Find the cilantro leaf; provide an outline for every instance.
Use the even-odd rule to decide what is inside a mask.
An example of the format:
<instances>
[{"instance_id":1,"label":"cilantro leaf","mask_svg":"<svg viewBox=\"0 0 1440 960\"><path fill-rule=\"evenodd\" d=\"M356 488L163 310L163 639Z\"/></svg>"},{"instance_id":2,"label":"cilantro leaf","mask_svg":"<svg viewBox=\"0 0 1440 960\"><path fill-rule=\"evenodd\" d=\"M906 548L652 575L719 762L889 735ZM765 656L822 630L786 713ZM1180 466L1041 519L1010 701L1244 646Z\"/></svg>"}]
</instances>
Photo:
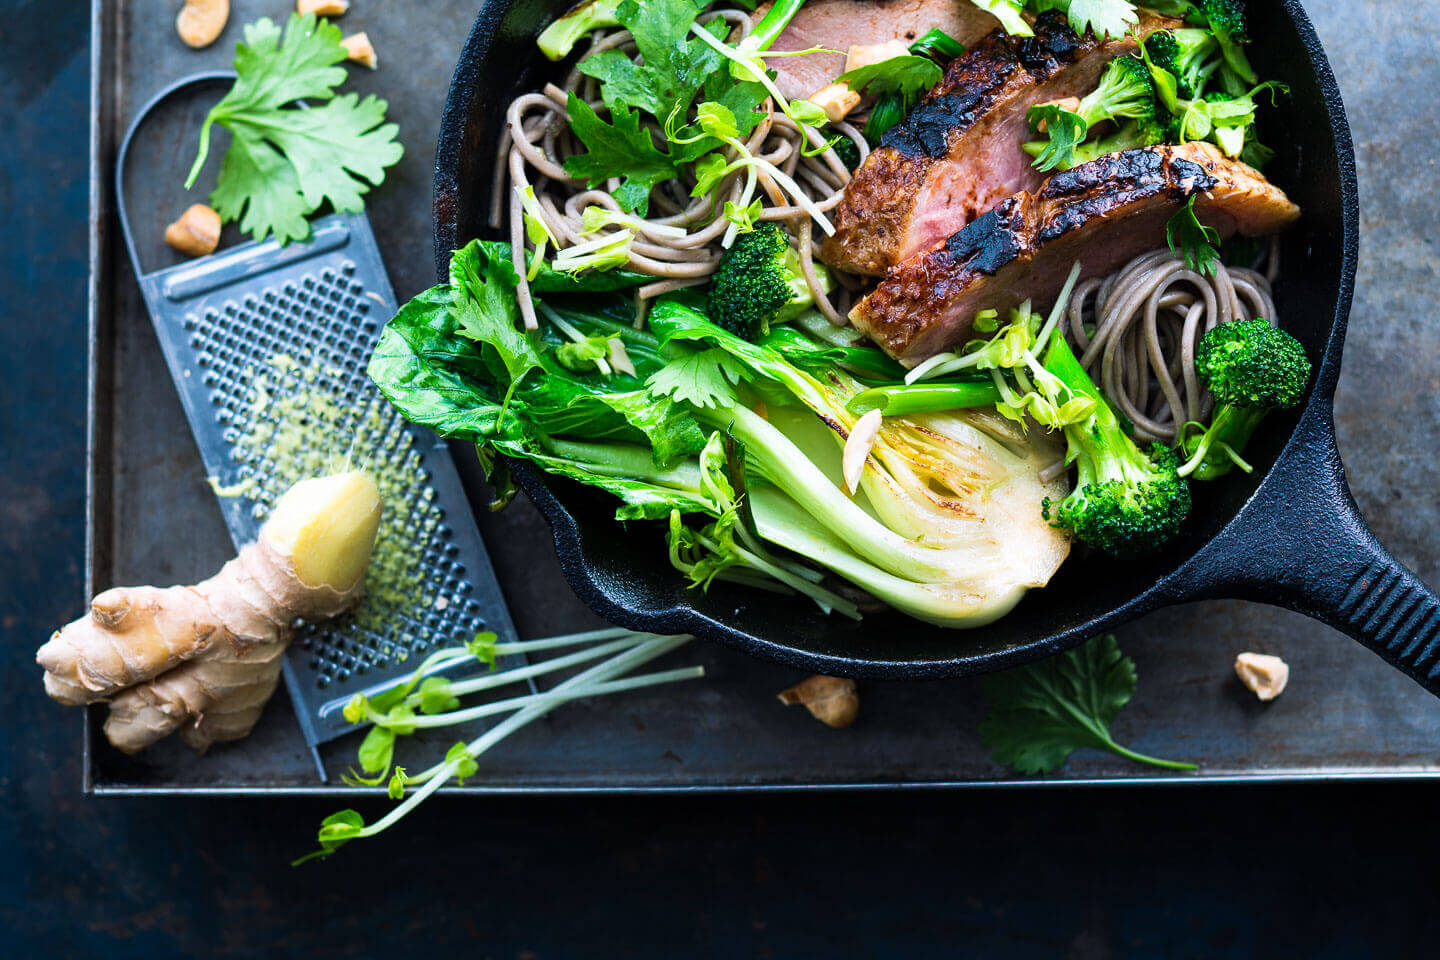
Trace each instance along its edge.
<instances>
[{"instance_id":1,"label":"cilantro leaf","mask_svg":"<svg viewBox=\"0 0 1440 960\"><path fill-rule=\"evenodd\" d=\"M1134 761L1174 770L1197 770L1195 765L1141 755L1117 744L1110 734L1110 724L1135 693L1137 677L1133 661L1122 654L1113 636L1107 635L1092 639L1074 649L1032 665L987 676L981 680L981 689L990 703L990 712L978 727L982 744L993 748L993 759L1023 774L1049 773L1060 767L1077 748L1090 747L1108 750Z\"/></svg>"},{"instance_id":2,"label":"cilantro leaf","mask_svg":"<svg viewBox=\"0 0 1440 960\"><path fill-rule=\"evenodd\" d=\"M865 66L840 74L835 82L847 84L854 92L878 95L888 93L899 93L912 101L940 82L944 72L935 62L926 57L906 54Z\"/></svg>"},{"instance_id":3,"label":"cilantro leaf","mask_svg":"<svg viewBox=\"0 0 1440 960\"><path fill-rule=\"evenodd\" d=\"M1056 168L1067 170L1073 165L1075 149L1087 136L1088 124L1082 116L1057 104L1052 103L1033 106L1027 112L1027 120L1031 129L1038 131L1040 124L1044 123L1047 139L1041 152L1033 163L1036 169L1043 172Z\"/></svg>"},{"instance_id":4,"label":"cilantro leaf","mask_svg":"<svg viewBox=\"0 0 1440 960\"><path fill-rule=\"evenodd\" d=\"M1202 224L1194 210L1196 197L1193 193L1187 201L1166 223L1166 239L1169 250L1177 253L1177 235L1179 249L1182 253L1188 268L1203 275L1214 276L1220 264L1220 258L1217 246L1221 236L1216 228Z\"/></svg>"},{"instance_id":5,"label":"cilantro leaf","mask_svg":"<svg viewBox=\"0 0 1440 960\"><path fill-rule=\"evenodd\" d=\"M1066 13L1071 27L1077 34L1083 35L1088 28L1098 37L1122 38L1139 19L1134 3L1129 0L1038 0L1033 5L1038 13L1054 8Z\"/></svg>"},{"instance_id":6,"label":"cilantro leaf","mask_svg":"<svg viewBox=\"0 0 1440 960\"><path fill-rule=\"evenodd\" d=\"M335 65L346 58L339 28L310 14L293 14L284 31L266 17L247 26L234 58L237 80L225 97L210 112L202 125L198 153L185 185L192 186L208 155L210 130L217 123L227 128L233 137L210 201L225 222L239 220L243 229L259 240L273 234L281 244L309 236L305 218L327 201L339 212L363 210L363 193L383 180L386 168L399 161L404 149L394 139L399 127L383 123L387 103L371 95L360 101L354 93L336 97L333 89L347 77L344 69ZM293 105L296 100L327 101L305 109Z\"/></svg>"},{"instance_id":7,"label":"cilantro leaf","mask_svg":"<svg viewBox=\"0 0 1440 960\"><path fill-rule=\"evenodd\" d=\"M260 239L270 233L282 244L306 238L310 233L306 215L310 210L299 190L299 182L294 169L279 152L263 140L235 138L223 159L221 172L210 198L211 204L224 222L240 221L240 230ZM268 189L256 192L253 186L258 183L267 183Z\"/></svg>"},{"instance_id":8,"label":"cilantro leaf","mask_svg":"<svg viewBox=\"0 0 1440 960\"><path fill-rule=\"evenodd\" d=\"M602 97L612 111L617 103L644 109L658 117L666 117L676 105L689 104L698 89L719 66L719 56L702 42L689 37L689 30L703 7L694 0L666 0L659 2L624 0L616 10L616 19L631 32L643 62L639 64L620 51L607 51L581 61L579 68L582 73L602 80Z\"/></svg>"},{"instance_id":9,"label":"cilantro leaf","mask_svg":"<svg viewBox=\"0 0 1440 960\"><path fill-rule=\"evenodd\" d=\"M612 109L609 123L600 118L589 104L571 92L567 107L572 129L587 148L586 153L567 158L563 165L571 176L587 178L590 187L600 187L609 177L624 177L626 183L614 195L625 211L647 215L649 190L657 183L675 177L677 173L673 160L656 147L649 131L640 127L640 113L618 104Z\"/></svg>"},{"instance_id":10,"label":"cilantro leaf","mask_svg":"<svg viewBox=\"0 0 1440 960\"><path fill-rule=\"evenodd\" d=\"M690 403L694 405L707 408L736 402L735 386L749 377L749 372L741 362L722 348L713 347L676 358L650 376L646 384L652 395Z\"/></svg>"}]
</instances>

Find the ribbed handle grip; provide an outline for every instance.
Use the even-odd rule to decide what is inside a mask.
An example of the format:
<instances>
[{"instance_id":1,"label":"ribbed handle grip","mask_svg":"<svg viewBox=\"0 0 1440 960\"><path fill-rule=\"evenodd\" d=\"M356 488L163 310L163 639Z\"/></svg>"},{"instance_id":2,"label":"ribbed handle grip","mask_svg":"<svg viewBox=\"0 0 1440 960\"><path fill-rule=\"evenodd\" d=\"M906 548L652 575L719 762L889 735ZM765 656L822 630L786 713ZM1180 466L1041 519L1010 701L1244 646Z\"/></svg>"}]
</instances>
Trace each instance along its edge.
<instances>
[{"instance_id":1,"label":"ribbed handle grip","mask_svg":"<svg viewBox=\"0 0 1440 960\"><path fill-rule=\"evenodd\" d=\"M1334 438L1333 423L1327 414L1296 432L1306 440L1289 450L1241 514L1185 571L1187 597L1234 597L1285 606L1326 623L1354 637L1436 695L1440 697L1440 597L1395 558L1373 537L1350 494Z\"/></svg>"},{"instance_id":2,"label":"ribbed handle grip","mask_svg":"<svg viewBox=\"0 0 1440 960\"><path fill-rule=\"evenodd\" d=\"M1362 642L1434 692L1440 693L1440 598L1409 571L1387 554L1369 563L1354 580L1335 608L1333 623Z\"/></svg>"}]
</instances>

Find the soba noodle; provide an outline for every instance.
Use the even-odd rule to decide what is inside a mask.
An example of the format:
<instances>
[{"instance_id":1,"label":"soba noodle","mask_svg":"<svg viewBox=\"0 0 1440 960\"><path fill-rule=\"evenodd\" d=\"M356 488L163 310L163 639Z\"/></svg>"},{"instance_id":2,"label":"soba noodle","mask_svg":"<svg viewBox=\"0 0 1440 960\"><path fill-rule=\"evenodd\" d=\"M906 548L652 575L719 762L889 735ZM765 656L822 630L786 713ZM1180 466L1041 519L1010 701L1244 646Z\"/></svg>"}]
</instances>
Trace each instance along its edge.
<instances>
[{"instance_id":1,"label":"soba noodle","mask_svg":"<svg viewBox=\"0 0 1440 960\"><path fill-rule=\"evenodd\" d=\"M533 187L545 224L563 247L633 229L623 225L589 236L582 235L582 215L588 205L621 211L611 192L620 185L611 181L605 190L591 189L564 170L564 159L585 152L570 128L565 106L571 93L583 99L601 116L608 115L596 80L572 68L563 88L548 84L543 92L523 94L509 105L493 182L491 226L498 229L506 209L513 262L523 264L526 239L519 191ZM727 200L739 202L753 170L741 169L727 176L708 197L691 198L694 179L688 175L656 185L650 196L650 216L636 219L627 268L658 279L637 289L637 312L643 315L646 300L667 292L701 283L717 268L729 222L718 210ZM744 142L748 152L769 162L793 180L823 213L838 205L851 175L833 149L820 150L826 141L811 128L804 131L774 106ZM854 285L841 284L831 296L822 288L813 263L818 249L809 214L763 173L756 184L766 204L760 219L785 222L795 238L804 276L818 309L835 324L842 325ZM618 29L597 34L587 55L610 49L638 56L630 31ZM862 161L870 149L860 130L844 121L830 124L827 131L852 141ZM722 17L739 30L731 40L749 33L749 15L738 9L710 9L706 15ZM527 328L538 324L528 285L523 276L516 297ZM672 229L647 231L646 226Z\"/></svg>"},{"instance_id":2,"label":"soba noodle","mask_svg":"<svg viewBox=\"0 0 1440 960\"><path fill-rule=\"evenodd\" d=\"M1203 334L1223 321L1259 317L1277 323L1270 283L1278 270L1278 245L1272 242L1265 274L1256 269L1221 266L1211 277L1188 268L1183 257L1165 248L1145 254L1105 278L1085 281L1077 286L1068 305L1066 331L1086 369L1110 401L1132 422L1137 440L1175 443L1186 422L1206 420L1213 403L1198 379L1194 355Z\"/></svg>"}]
</instances>

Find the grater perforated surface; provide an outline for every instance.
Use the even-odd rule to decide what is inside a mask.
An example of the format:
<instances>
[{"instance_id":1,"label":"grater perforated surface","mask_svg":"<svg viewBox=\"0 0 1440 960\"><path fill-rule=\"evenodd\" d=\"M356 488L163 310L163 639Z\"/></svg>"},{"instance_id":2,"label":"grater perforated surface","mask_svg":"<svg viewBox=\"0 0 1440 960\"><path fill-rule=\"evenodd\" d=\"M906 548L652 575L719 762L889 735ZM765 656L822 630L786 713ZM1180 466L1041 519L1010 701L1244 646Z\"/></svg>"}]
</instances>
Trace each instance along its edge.
<instances>
[{"instance_id":1,"label":"grater perforated surface","mask_svg":"<svg viewBox=\"0 0 1440 960\"><path fill-rule=\"evenodd\" d=\"M311 240L282 247L272 241L242 244L210 257L143 275L139 283L236 547L253 540L274 502L294 481L354 464L369 468L381 486L385 507L362 605L350 615L322 624L303 626L287 655L286 680L309 744L323 742L350 729L341 711L352 694L386 684L414 668L413 656L465 640L484 629L513 640L514 630L447 448L432 434L414 429L387 403L365 374L369 354L396 304L365 216L337 214L315 221Z\"/></svg>"}]
</instances>

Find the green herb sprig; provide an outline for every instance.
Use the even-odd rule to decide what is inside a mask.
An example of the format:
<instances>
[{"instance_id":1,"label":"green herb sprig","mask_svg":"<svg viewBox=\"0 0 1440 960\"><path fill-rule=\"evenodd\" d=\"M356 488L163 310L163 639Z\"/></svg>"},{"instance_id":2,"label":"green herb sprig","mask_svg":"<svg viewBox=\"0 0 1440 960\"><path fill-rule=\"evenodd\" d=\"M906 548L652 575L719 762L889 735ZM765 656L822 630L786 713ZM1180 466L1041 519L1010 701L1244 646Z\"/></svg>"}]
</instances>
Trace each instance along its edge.
<instances>
[{"instance_id":1,"label":"green herb sprig","mask_svg":"<svg viewBox=\"0 0 1440 960\"><path fill-rule=\"evenodd\" d=\"M201 129L198 152L185 184L192 187L208 156L211 129L216 122L230 131L232 139L210 200L224 222L240 221L241 229L259 241L272 234L282 244L309 237L308 217L327 201L339 212L363 211L363 197L403 155L395 123L384 123L387 102L372 95L360 101L354 93L335 95L335 88L347 78L343 67L335 66L347 57L339 28L314 14L292 14L284 31L267 17L246 26L233 60L238 79L230 91L208 114ZM307 109L296 105L301 100L311 103Z\"/></svg>"},{"instance_id":2,"label":"green herb sprig","mask_svg":"<svg viewBox=\"0 0 1440 960\"><path fill-rule=\"evenodd\" d=\"M1132 761L1171 770L1194 771L1196 764L1162 759L1135 752L1115 742L1110 731L1112 722L1136 692L1137 674L1133 661L1122 654L1113 635L1104 635L1093 639L1072 650L1032 665L991 675L981 681L982 692L990 702L990 712L979 726L980 742L993 749L993 758L1025 775L1047 774L1061 767L1075 750L1086 747L1108 750Z\"/></svg>"}]
</instances>

